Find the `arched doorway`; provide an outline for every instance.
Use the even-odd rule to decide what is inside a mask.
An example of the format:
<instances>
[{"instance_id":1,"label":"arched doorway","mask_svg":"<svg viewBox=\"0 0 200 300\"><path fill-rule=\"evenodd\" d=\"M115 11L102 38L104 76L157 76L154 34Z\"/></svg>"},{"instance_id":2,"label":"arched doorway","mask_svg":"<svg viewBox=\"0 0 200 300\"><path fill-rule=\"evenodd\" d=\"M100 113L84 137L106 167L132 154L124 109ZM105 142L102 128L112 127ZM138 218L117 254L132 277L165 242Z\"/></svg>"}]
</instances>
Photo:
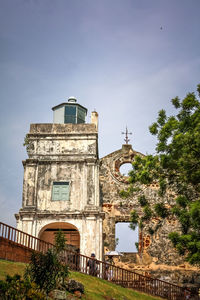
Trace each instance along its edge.
<instances>
[{"instance_id":1,"label":"arched doorway","mask_svg":"<svg viewBox=\"0 0 200 300\"><path fill-rule=\"evenodd\" d=\"M54 244L55 234L61 229L64 234L66 239L66 243L68 246L70 250L75 250L79 252L80 248L80 235L78 229L73 225L69 223L61 222L54 222L56 223L51 223L47 225L42 228L39 234L39 237L40 239L50 243Z\"/></svg>"}]
</instances>

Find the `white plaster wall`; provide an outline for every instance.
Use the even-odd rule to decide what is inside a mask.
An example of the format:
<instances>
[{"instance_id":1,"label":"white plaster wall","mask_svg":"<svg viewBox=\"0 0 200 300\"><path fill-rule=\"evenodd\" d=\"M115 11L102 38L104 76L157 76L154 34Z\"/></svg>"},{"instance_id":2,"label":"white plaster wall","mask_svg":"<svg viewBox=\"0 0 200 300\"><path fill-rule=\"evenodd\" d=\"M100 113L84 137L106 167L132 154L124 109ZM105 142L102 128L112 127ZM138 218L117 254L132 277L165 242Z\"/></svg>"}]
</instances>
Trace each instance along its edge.
<instances>
[{"instance_id":1,"label":"white plaster wall","mask_svg":"<svg viewBox=\"0 0 200 300\"><path fill-rule=\"evenodd\" d=\"M69 223L73 225L78 229L80 236L80 253L84 255L90 256L92 252L96 254L96 258L102 260L102 222L101 218L94 216L89 216L85 218L70 218L66 219L60 218L51 219L51 220L45 218L40 220L28 218L27 217L22 220L19 220L17 224L17 229L21 230L30 234L34 236L39 237L42 230L45 226L55 222L64 222Z\"/></svg>"},{"instance_id":2,"label":"white plaster wall","mask_svg":"<svg viewBox=\"0 0 200 300\"><path fill-rule=\"evenodd\" d=\"M96 258L102 260L102 221L100 218L93 216L88 216L83 222L82 227L83 237L85 232L85 238L82 242L82 251L83 251L85 255L90 256L92 252L96 254Z\"/></svg>"},{"instance_id":3,"label":"white plaster wall","mask_svg":"<svg viewBox=\"0 0 200 300\"><path fill-rule=\"evenodd\" d=\"M84 255L89 256L90 256L92 252L96 254L96 258L102 260L102 223L100 219L98 217L92 216L93 217L79 218L75 218L77 219L71 218L67 219L59 218L49 220L47 219L37 220L36 219L32 225L32 230L33 232L35 228L35 236L38 237L43 227L49 224L56 222L64 222L69 223L75 226L78 230L80 234L80 253ZM23 227L25 230L26 225L24 223ZM27 221L22 222L27 224Z\"/></svg>"},{"instance_id":4,"label":"white plaster wall","mask_svg":"<svg viewBox=\"0 0 200 300\"><path fill-rule=\"evenodd\" d=\"M88 184L92 185L91 197L92 201L91 201L90 205L99 205L99 199L98 176L98 166L96 165L89 166L85 163L71 163L64 162L57 164L58 163L53 163L49 165L40 165L38 172L37 194L36 196L37 208L42 211L60 211L58 212L67 211L83 211L86 205L88 205L87 201L88 199ZM70 194L69 201L52 201L52 187L54 181L68 181L70 184ZM88 168L92 168L92 176L88 178L87 170ZM27 183L29 182L27 178Z\"/></svg>"},{"instance_id":5,"label":"white plaster wall","mask_svg":"<svg viewBox=\"0 0 200 300\"><path fill-rule=\"evenodd\" d=\"M53 155L61 155L72 154L70 155L79 154L87 154L85 155L91 154L96 155L96 139L93 137L83 136L77 137L66 137L62 138L54 137L49 137L31 140L32 145L28 150L28 154L32 157L40 155L46 155L44 156Z\"/></svg>"},{"instance_id":6,"label":"white plaster wall","mask_svg":"<svg viewBox=\"0 0 200 300\"><path fill-rule=\"evenodd\" d=\"M64 113L65 107L63 106L64 107L60 107L54 110L53 115L53 122L55 123L59 123L64 124Z\"/></svg>"},{"instance_id":7,"label":"white plaster wall","mask_svg":"<svg viewBox=\"0 0 200 300\"><path fill-rule=\"evenodd\" d=\"M29 234L37 237L36 234L36 223L34 219L33 220L32 216L26 216L19 220L17 220L17 224L16 228L19 230L20 230Z\"/></svg>"}]
</instances>

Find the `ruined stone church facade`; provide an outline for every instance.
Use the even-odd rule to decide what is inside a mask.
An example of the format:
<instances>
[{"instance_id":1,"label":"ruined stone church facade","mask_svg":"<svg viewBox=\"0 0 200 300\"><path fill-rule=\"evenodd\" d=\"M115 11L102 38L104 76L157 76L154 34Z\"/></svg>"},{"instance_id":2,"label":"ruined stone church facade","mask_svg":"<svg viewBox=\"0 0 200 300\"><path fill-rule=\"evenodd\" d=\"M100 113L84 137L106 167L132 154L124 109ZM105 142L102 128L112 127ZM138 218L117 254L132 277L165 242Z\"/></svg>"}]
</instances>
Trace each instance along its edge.
<instances>
[{"instance_id":1,"label":"ruined stone church facade","mask_svg":"<svg viewBox=\"0 0 200 300\"><path fill-rule=\"evenodd\" d=\"M126 163L131 163L136 155L143 155L133 150L130 144L122 145L122 148L100 159L98 152L98 112L92 112L91 123L85 123L87 109L77 103L75 98L71 97L68 101L52 108L54 115L53 123L47 124L31 124L29 132L26 137L28 159L23 161L24 171L23 194L22 207L16 215L17 228L42 239L53 243L56 230L62 229L69 244L82 254L89 256L93 251L98 259L102 260L106 252L115 249L115 226L117 222L130 222L130 212L134 209L141 213L138 198L142 191L152 205L159 201L157 192L158 188L156 184L144 188L136 189L132 196L127 199L120 198L120 190L127 188L128 178L120 173L120 166ZM194 277L196 272L193 268L184 265L188 270L187 274L179 272L183 265L183 261L173 249L167 237L169 232L179 226L176 220L168 217L154 234L149 233L149 225L139 230L139 246L138 253L124 254L120 261L115 261L118 265L134 270L142 270L151 274L161 266L165 265L165 273L158 272L154 275L163 279L172 278L173 274L179 274L173 281L184 280L185 276ZM164 200L166 205L170 205L174 198L174 194L168 194ZM155 228L160 221L156 218L151 221L151 227ZM177 266L180 266L177 273Z\"/></svg>"}]
</instances>

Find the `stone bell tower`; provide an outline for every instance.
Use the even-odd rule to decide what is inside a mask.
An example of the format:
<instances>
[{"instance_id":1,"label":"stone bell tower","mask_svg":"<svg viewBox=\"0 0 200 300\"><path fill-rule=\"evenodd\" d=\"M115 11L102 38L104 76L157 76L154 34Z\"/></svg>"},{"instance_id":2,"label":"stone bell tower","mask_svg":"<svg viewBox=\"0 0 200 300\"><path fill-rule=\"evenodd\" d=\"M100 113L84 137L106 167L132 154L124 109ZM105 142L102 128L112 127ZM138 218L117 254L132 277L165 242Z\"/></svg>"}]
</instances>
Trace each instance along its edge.
<instances>
[{"instance_id":1,"label":"stone bell tower","mask_svg":"<svg viewBox=\"0 0 200 300\"><path fill-rule=\"evenodd\" d=\"M61 228L66 235L67 243L79 250L81 254L89 255L95 251L97 259L102 259L102 230L103 214L100 207L99 186L99 168L98 145L98 116L97 112L92 112L91 121L90 125L84 122L87 114L87 109L79 104L73 96L68 101L60 104L52 108L53 112L53 123L49 124L31 124L29 133L26 135L28 159L23 161L24 171L23 194L22 207L16 215L17 224L17 228L35 236L50 242L53 242L55 232Z\"/></svg>"}]
</instances>

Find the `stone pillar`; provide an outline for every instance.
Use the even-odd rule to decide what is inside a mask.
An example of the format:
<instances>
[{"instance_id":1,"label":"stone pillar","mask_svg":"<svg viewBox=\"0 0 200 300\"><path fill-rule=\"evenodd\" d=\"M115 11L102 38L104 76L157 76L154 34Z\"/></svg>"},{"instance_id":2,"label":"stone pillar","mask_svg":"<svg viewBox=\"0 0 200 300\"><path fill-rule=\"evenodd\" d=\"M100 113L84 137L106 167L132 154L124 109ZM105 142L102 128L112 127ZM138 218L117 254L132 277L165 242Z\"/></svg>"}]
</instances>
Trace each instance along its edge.
<instances>
[{"instance_id":1,"label":"stone pillar","mask_svg":"<svg viewBox=\"0 0 200 300\"><path fill-rule=\"evenodd\" d=\"M98 113L95 111L94 110L91 114L91 123L95 124L97 130L98 132Z\"/></svg>"}]
</instances>

